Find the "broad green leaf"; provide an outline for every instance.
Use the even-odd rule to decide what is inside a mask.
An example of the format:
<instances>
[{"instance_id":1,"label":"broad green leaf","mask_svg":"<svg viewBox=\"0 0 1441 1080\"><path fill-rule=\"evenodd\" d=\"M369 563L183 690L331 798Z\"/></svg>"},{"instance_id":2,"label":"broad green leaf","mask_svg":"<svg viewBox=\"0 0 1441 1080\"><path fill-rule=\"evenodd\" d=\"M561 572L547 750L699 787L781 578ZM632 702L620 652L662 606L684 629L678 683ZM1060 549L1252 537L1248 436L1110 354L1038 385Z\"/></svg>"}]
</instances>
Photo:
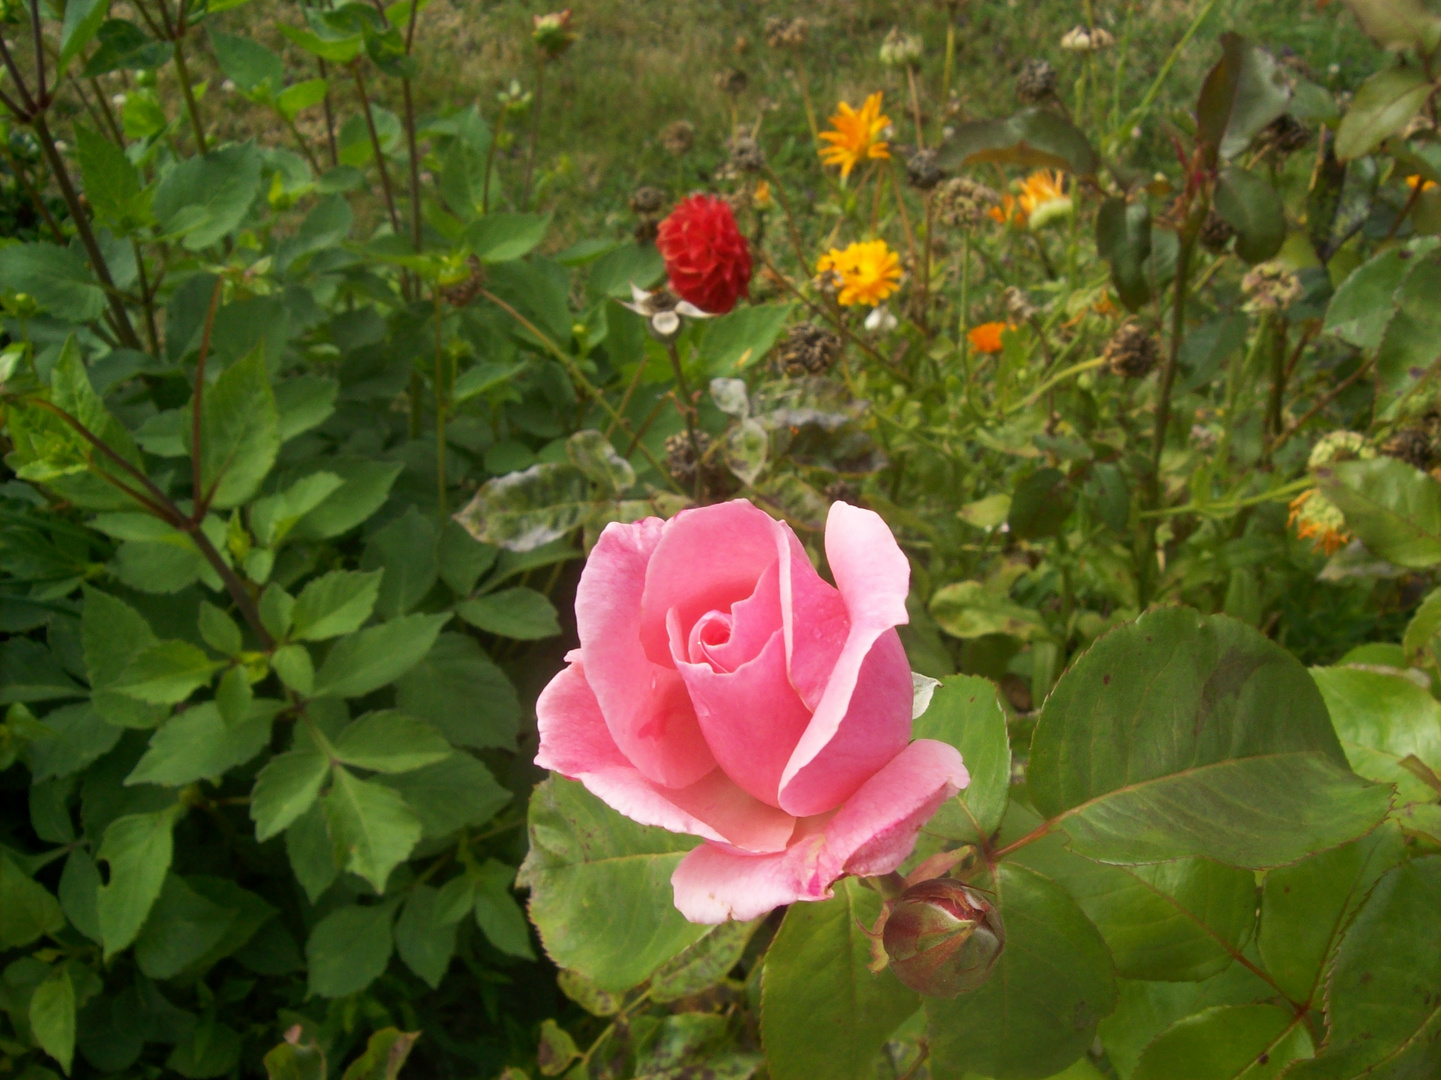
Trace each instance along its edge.
<instances>
[{"instance_id":1,"label":"broad green leaf","mask_svg":"<svg viewBox=\"0 0 1441 1080\"><path fill-rule=\"evenodd\" d=\"M73 1059L76 1037L76 995L68 964L62 962L51 969L49 976L36 987L29 1003L28 1018L30 1028L41 1048L59 1063L68 1075Z\"/></svg>"},{"instance_id":2,"label":"broad green leaf","mask_svg":"<svg viewBox=\"0 0 1441 1080\"><path fill-rule=\"evenodd\" d=\"M326 376L310 375L291 376L275 388L281 439L287 441L321 424L333 414L339 387L337 380ZM322 203L315 212L319 212L334 204L346 209L346 204L341 200L338 204ZM308 220L302 224L301 232L306 233Z\"/></svg>"},{"instance_id":3,"label":"broad green leaf","mask_svg":"<svg viewBox=\"0 0 1441 1080\"><path fill-rule=\"evenodd\" d=\"M965 581L947 585L936 591L930 602L930 613L942 630L957 638L975 638L993 634L1007 634L1026 641L1047 635L1044 622L1034 610L1021 606L981 582Z\"/></svg>"},{"instance_id":4,"label":"broad green leaf","mask_svg":"<svg viewBox=\"0 0 1441 1080\"><path fill-rule=\"evenodd\" d=\"M820 1076L842 1080L871 1080L873 1060L896 1028L918 1008L921 999L887 971L877 974L870 971L871 945L863 929L875 923L881 908L881 896L851 877L837 883L830 901L792 904L766 956L761 1003L761 1034L771 1076L778 1080L808 1080Z\"/></svg>"},{"instance_id":5,"label":"broad green leaf","mask_svg":"<svg viewBox=\"0 0 1441 1080\"><path fill-rule=\"evenodd\" d=\"M972 1072L1002 1080L1024 1080L1052 1075L1079 1057L1093 1040L1097 1023L1115 1007L1117 993L1112 961L1102 937L1064 890L1052 880L1022 867L1002 863L994 874L994 900L1004 921L1006 944L988 980L978 989L951 999L929 999L925 1002L932 1053L932 1075L939 1080L953 1080Z\"/></svg>"},{"instance_id":6,"label":"broad green leaf","mask_svg":"<svg viewBox=\"0 0 1441 1080\"><path fill-rule=\"evenodd\" d=\"M477 924L493 946L504 953L526 959L534 959L527 921L512 892L516 875L513 868L494 859L487 859L474 875L474 902L473 913Z\"/></svg>"},{"instance_id":7,"label":"broad green leaf","mask_svg":"<svg viewBox=\"0 0 1441 1080\"><path fill-rule=\"evenodd\" d=\"M239 1032L216 1018L214 1013L203 1016L178 1042L165 1062L165 1068L189 1080L207 1080L229 1074L236 1066L241 1055L242 1041Z\"/></svg>"},{"instance_id":8,"label":"broad green leaf","mask_svg":"<svg viewBox=\"0 0 1441 1080\"><path fill-rule=\"evenodd\" d=\"M972 842L989 837L1000 825L1006 811L1011 779L1011 755L1004 711L999 702L995 685L985 678L957 674L943 680L932 696L929 707L912 725L913 738L938 739L959 749L971 782L952 802L959 813L955 820ZM952 804L946 804L941 813L949 812Z\"/></svg>"},{"instance_id":9,"label":"broad green leaf","mask_svg":"<svg viewBox=\"0 0 1441 1080\"><path fill-rule=\"evenodd\" d=\"M1311 669L1327 705L1334 725L1354 772L1382 783L1395 784L1402 801L1432 801L1437 794L1400 764L1406 757L1414 757L1434 771L1441 771L1441 704L1426 690L1402 675L1347 666Z\"/></svg>"},{"instance_id":10,"label":"broad green leaf","mask_svg":"<svg viewBox=\"0 0 1441 1080\"><path fill-rule=\"evenodd\" d=\"M1165 981L1203 981L1225 970L1249 943L1256 920L1256 887L1254 874L1202 859L1187 859L1136 867L1112 866L1083 859L1067 851L1058 837L1049 837L1017 852L1013 860L1046 875L1067 889L1107 942L1120 977Z\"/></svg>"},{"instance_id":11,"label":"broad green leaf","mask_svg":"<svg viewBox=\"0 0 1441 1080\"><path fill-rule=\"evenodd\" d=\"M99 926L107 959L127 947L134 941L160 892L171 863L173 848L172 830L178 815L178 807L119 817L106 828L96 860L108 864L108 882L99 888L96 901Z\"/></svg>"},{"instance_id":12,"label":"broad green leaf","mask_svg":"<svg viewBox=\"0 0 1441 1080\"><path fill-rule=\"evenodd\" d=\"M278 647L271 656L271 666L277 676L287 688L303 696L308 696L312 693L314 684L314 666L309 651L302 645L294 643Z\"/></svg>"},{"instance_id":13,"label":"broad green leaf","mask_svg":"<svg viewBox=\"0 0 1441 1080\"><path fill-rule=\"evenodd\" d=\"M1280 1075L1293 1060L1312 1056L1313 1048L1305 1017L1276 1004L1218 1006L1178 1021L1153 1041L1143 1053L1131 1080L1269 1080Z\"/></svg>"},{"instance_id":14,"label":"broad green leaf","mask_svg":"<svg viewBox=\"0 0 1441 1080\"><path fill-rule=\"evenodd\" d=\"M383 570L376 609L381 618L393 618L411 611L433 587L438 577L437 536L434 521L412 506L403 514L372 535L366 547L361 564L367 570Z\"/></svg>"},{"instance_id":15,"label":"broad green leaf","mask_svg":"<svg viewBox=\"0 0 1441 1080\"><path fill-rule=\"evenodd\" d=\"M1199 95L1196 112L1199 142L1209 149L1210 156L1229 160L1244 151L1263 128L1285 112L1290 98L1290 88L1281 67L1273 57L1234 32L1221 35L1223 57L1207 75Z\"/></svg>"},{"instance_id":16,"label":"broad green leaf","mask_svg":"<svg viewBox=\"0 0 1441 1080\"><path fill-rule=\"evenodd\" d=\"M1441 856L1433 855L1401 863L1379 880L1342 939L1328 979L1327 1006L1328 1035L1324 1047L1314 1060L1289 1072L1287 1080L1349 1080L1360 1077L1431 1077L1441 1069L1441 1041L1436 1036L1441 1027L1441 951L1435 948L1434 922L1441 905Z\"/></svg>"},{"instance_id":17,"label":"broad green leaf","mask_svg":"<svg viewBox=\"0 0 1441 1080\"><path fill-rule=\"evenodd\" d=\"M367 714L351 724L335 740L334 753L336 760L355 767L386 773L403 773L438 762L450 755L452 749L442 735L429 725L398 712L386 711Z\"/></svg>"},{"instance_id":18,"label":"broad green leaf","mask_svg":"<svg viewBox=\"0 0 1441 1080\"><path fill-rule=\"evenodd\" d=\"M1298 661L1248 626L1223 616L1203 617L1187 608L1157 609L1100 639L1062 678L1046 701L1033 738L1028 776L1030 794L1042 816L1059 820L1079 853L1113 862L1149 862L1197 855L1248 868L1280 865L1355 838L1372 828L1387 811L1389 794L1352 776L1317 687Z\"/></svg>"},{"instance_id":19,"label":"broad green leaf","mask_svg":"<svg viewBox=\"0 0 1441 1080\"><path fill-rule=\"evenodd\" d=\"M163 63L170 57L171 51L167 44L153 39L133 23L120 19L107 19L101 23L97 33L99 45L84 67L83 76L88 77L106 74L113 71L151 68Z\"/></svg>"},{"instance_id":20,"label":"broad green leaf","mask_svg":"<svg viewBox=\"0 0 1441 1080\"><path fill-rule=\"evenodd\" d=\"M262 1061L269 1080L326 1080L327 1071L323 1052L315 1041L293 1043L287 1040L280 1043L267 1052Z\"/></svg>"},{"instance_id":21,"label":"broad green leaf","mask_svg":"<svg viewBox=\"0 0 1441 1080\"><path fill-rule=\"evenodd\" d=\"M1096 237L1098 253L1110 263L1112 282L1120 299L1130 310L1135 311L1151 297L1151 288L1146 264L1151 252L1151 220L1149 207L1144 198L1132 202L1114 196L1104 202L1097 216Z\"/></svg>"},{"instance_id":22,"label":"broad green leaf","mask_svg":"<svg viewBox=\"0 0 1441 1080\"><path fill-rule=\"evenodd\" d=\"M467 247L485 263L497 263L518 259L527 254L541 243L549 226L550 214L492 212L478 219L466 229L464 236Z\"/></svg>"},{"instance_id":23,"label":"broad green leaf","mask_svg":"<svg viewBox=\"0 0 1441 1080\"><path fill-rule=\"evenodd\" d=\"M1362 29L1379 44L1388 50L1401 51L1415 47L1426 53L1434 50L1441 39L1441 18L1431 12L1421 0L1346 0Z\"/></svg>"},{"instance_id":24,"label":"broad green leaf","mask_svg":"<svg viewBox=\"0 0 1441 1080\"><path fill-rule=\"evenodd\" d=\"M229 770L252 759L268 745L272 721L282 704L277 701L253 701L241 723L227 723L215 701L206 701L175 714L151 736L148 749L127 778L126 784L144 783L178 787L203 779L219 778Z\"/></svg>"},{"instance_id":25,"label":"broad green leaf","mask_svg":"<svg viewBox=\"0 0 1441 1080\"><path fill-rule=\"evenodd\" d=\"M504 672L486 655L474 638L463 633L440 633L428 654L396 682L398 708L404 713L427 721L440 730L451 745L481 749L494 747L513 749L521 710L516 691Z\"/></svg>"},{"instance_id":26,"label":"broad green leaf","mask_svg":"<svg viewBox=\"0 0 1441 1080\"><path fill-rule=\"evenodd\" d=\"M278 547L302 519L320 506L343 485L342 478L331 472L317 472L301 478L283 491L257 499L251 504L250 515L251 527L256 539L267 547Z\"/></svg>"},{"instance_id":27,"label":"broad green leaf","mask_svg":"<svg viewBox=\"0 0 1441 1080\"><path fill-rule=\"evenodd\" d=\"M192 967L219 944L238 915L237 911L217 903L191 888L185 879L173 873L166 876L161 892L135 943L136 963L147 976L154 979L172 978Z\"/></svg>"},{"instance_id":28,"label":"broad green leaf","mask_svg":"<svg viewBox=\"0 0 1441 1080\"><path fill-rule=\"evenodd\" d=\"M420 1036L420 1032L404 1033L393 1027L388 1027L375 1032L369 1038L365 1051L349 1065L340 1080L397 1080L413 1045Z\"/></svg>"},{"instance_id":29,"label":"broad green leaf","mask_svg":"<svg viewBox=\"0 0 1441 1080\"><path fill-rule=\"evenodd\" d=\"M421 822L396 791L376 783L360 780L344 768L335 767L331 789L324 799L325 814L338 861L348 870L367 881L379 895L384 893L386 883L394 867L405 860L421 837Z\"/></svg>"},{"instance_id":30,"label":"broad green leaf","mask_svg":"<svg viewBox=\"0 0 1441 1080\"><path fill-rule=\"evenodd\" d=\"M768 354L784 329L793 307L790 303L743 305L726 314L702 324L696 344L706 372L713 376L729 376L753 367ZM624 299L630 299L628 281Z\"/></svg>"},{"instance_id":31,"label":"broad green leaf","mask_svg":"<svg viewBox=\"0 0 1441 1080\"><path fill-rule=\"evenodd\" d=\"M325 98L329 89L329 82L321 77L296 83L287 87L275 97L275 106L285 117L292 120L302 111L321 103Z\"/></svg>"},{"instance_id":32,"label":"broad green leaf","mask_svg":"<svg viewBox=\"0 0 1441 1080\"><path fill-rule=\"evenodd\" d=\"M208 505L219 510L234 507L251 499L274 463L280 447L277 409L263 350L257 349L231 365L204 391L202 414L201 479ZM192 402L184 411L187 418L182 430L187 452L195 452L190 442Z\"/></svg>"},{"instance_id":33,"label":"broad green leaf","mask_svg":"<svg viewBox=\"0 0 1441 1080\"><path fill-rule=\"evenodd\" d=\"M381 573L335 570L309 582L297 597L291 613L291 635L298 640L318 641L355 632L368 618L375 605L381 586Z\"/></svg>"},{"instance_id":34,"label":"broad green leaf","mask_svg":"<svg viewBox=\"0 0 1441 1080\"><path fill-rule=\"evenodd\" d=\"M366 629L336 641L315 676L314 696L360 697L395 680L407 672L429 652L441 628L450 618L449 612L436 615L408 615Z\"/></svg>"},{"instance_id":35,"label":"broad green leaf","mask_svg":"<svg viewBox=\"0 0 1441 1080\"><path fill-rule=\"evenodd\" d=\"M705 928L687 922L675 908L669 878L685 853L697 843L694 838L631 822L585 791L581 784L553 777L536 787L529 806L530 850L520 870L519 884L531 890L529 914L539 930L547 952L560 966L576 969L606 990L619 991L636 985L704 934Z\"/></svg>"},{"instance_id":36,"label":"broad green leaf","mask_svg":"<svg viewBox=\"0 0 1441 1080\"><path fill-rule=\"evenodd\" d=\"M174 704L185 700L198 688L208 684L213 676L224 664L211 658L197 646L177 639L149 644L137 652L113 685L115 690L139 701L154 704Z\"/></svg>"},{"instance_id":37,"label":"broad green leaf","mask_svg":"<svg viewBox=\"0 0 1441 1080\"><path fill-rule=\"evenodd\" d=\"M214 650L232 658L237 656L243 648L243 638L239 627L224 611L207 601L201 601L198 626L202 640Z\"/></svg>"},{"instance_id":38,"label":"broad green leaf","mask_svg":"<svg viewBox=\"0 0 1441 1080\"><path fill-rule=\"evenodd\" d=\"M406 900L394 930L396 947L401 958L412 971L434 989L438 987L450 964L456 946L457 924L439 921L437 917L437 888L422 883L414 888Z\"/></svg>"},{"instance_id":39,"label":"broad green leaf","mask_svg":"<svg viewBox=\"0 0 1441 1080\"><path fill-rule=\"evenodd\" d=\"M331 841L322 804L316 801L285 830L284 839L287 856L293 873L312 904L316 904L337 877L341 868L337 863L335 849Z\"/></svg>"},{"instance_id":40,"label":"broad green leaf","mask_svg":"<svg viewBox=\"0 0 1441 1080\"><path fill-rule=\"evenodd\" d=\"M1407 463L1383 455L1372 460L1341 462L1317 470L1322 492L1345 513L1347 526L1372 553L1396 565L1412 569L1424 569L1441 563L1441 483Z\"/></svg>"},{"instance_id":41,"label":"broad green leaf","mask_svg":"<svg viewBox=\"0 0 1441 1080\"><path fill-rule=\"evenodd\" d=\"M483 763L466 753L456 751L440 762L401 774L376 776L376 781L399 792L407 805L421 821L423 836L427 840L445 837L460 829L484 824L513 799L512 793L497 782Z\"/></svg>"},{"instance_id":42,"label":"broad green leaf","mask_svg":"<svg viewBox=\"0 0 1441 1080\"><path fill-rule=\"evenodd\" d=\"M1262 889L1260 929L1257 942L1261 958L1280 990L1300 1004L1317 1002L1324 989L1325 965L1355 912L1364 901L1374 883L1405 855L1401 834L1394 825L1387 825L1352 843L1268 873Z\"/></svg>"},{"instance_id":43,"label":"broad green leaf","mask_svg":"<svg viewBox=\"0 0 1441 1080\"><path fill-rule=\"evenodd\" d=\"M1013 491L1007 520L1011 534L1020 539L1037 539L1057 535L1074 506L1075 496L1065 474L1058 469L1048 467L1037 470L1019 481Z\"/></svg>"},{"instance_id":44,"label":"broad green leaf","mask_svg":"<svg viewBox=\"0 0 1441 1080\"><path fill-rule=\"evenodd\" d=\"M208 31L211 48L222 71L245 96L268 100L280 91L284 83L284 66L281 57L262 45L250 39L220 32L212 28Z\"/></svg>"},{"instance_id":45,"label":"broad green leaf","mask_svg":"<svg viewBox=\"0 0 1441 1080\"><path fill-rule=\"evenodd\" d=\"M1434 301L1435 296L1441 295L1441 260L1433 258L1417 264L1396 292L1396 310L1387 327L1376 357L1377 416L1385 418L1393 418L1409 396L1426 385L1441 355L1441 316Z\"/></svg>"},{"instance_id":46,"label":"broad green leaf","mask_svg":"<svg viewBox=\"0 0 1441 1080\"><path fill-rule=\"evenodd\" d=\"M392 922L397 902L388 901L368 906L354 905L337 908L315 925L306 943L310 993L324 997L342 997L361 991L384 972L393 950Z\"/></svg>"},{"instance_id":47,"label":"broad green leaf","mask_svg":"<svg viewBox=\"0 0 1441 1080\"><path fill-rule=\"evenodd\" d=\"M1037 107L1027 109L1007 119L974 121L961 124L940 148L939 163L943 168L963 168L991 162L1029 167L1063 169L1084 176L1094 175L1100 160L1083 133L1061 115L1046 108Z\"/></svg>"},{"instance_id":48,"label":"broad green leaf","mask_svg":"<svg viewBox=\"0 0 1441 1080\"><path fill-rule=\"evenodd\" d=\"M523 471L491 479L482 486L469 504L453 517L479 541L520 552L530 551L562 536L584 523L594 508L585 474L570 464L537 464Z\"/></svg>"},{"instance_id":49,"label":"broad green leaf","mask_svg":"<svg viewBox=\"0 0 1441 1080\"><path fill-rule=\"evenodd\" d=\"M83 254L72 248L63 248L47 242L17 244L0 250L0 286L9 291L30 294L40 306L57 318L68 322L83 323L98 318L107 306L104 291L95 279Z\"/></svg>"},{"instance_id":50,"label":"broad green leaf","mask_svg":"<svg viewBox=\"0 0 1441 1080\"><path fill-rule=\"evenodd\" d=\"M1370 350L1380 346L1387 326L1396 311L1396 293L1419 262L1418 255L1435 246L1434 241L1426 240L1411 245L1391 247L1358 267L1338 287L1327 309L1325 329L1358 348Z\"/></svg>"},{"instance_id":51,"label":"broad green leaf","mask_svg":"<svg viewBox=\"0 0 1441 1080\"><path fill-rule=\"evenodd\" d=\"M588 294L597 298L608 297L629 302L632 297L631 285L647 290L658 284L665 274L664 259L652 244L625 243L614 248L600 257L592 264L586 286ZM612 307L610 311L624 310Z\"/></svg>"},{"instance_id":52,"label":"broad green leaf","mask_svg":"<svg viewBox=\"0 0 1441 1080\"><path fill-rule=\"evenodd\" d=\"M16 637L0 645L0 703L35 702L70 699L84 696L84 690L69 677L52 651L40 643L28 638Z\"/></svg>"},{"instance_id":53,"label":"broad green leaf","mask_svg":"<svg viewBox=\"0 0 1441 1080\"><path fill-rule=\"evenodd\" d=\"M44 886L36 882L22 871L10 857L0 853L0 947L10 949L28 946L44 935L55 934L66 926L65 917L59 903Z\"/></svg>"},{"instance_id":54,"label":"broad green leaf","mask_svg":"<svg viewBox=\"0 0 1441 1080\"><path fill-rule=\"evenodd\" d=\"M99 890L102 884L99 872L89 854L82 848L75 848L67 858L59 884L59 901L66 917L78 931L97 944L102 943L97 904Z\"/></svg>"},{"instance_id":55,"label":"broad green leaf","mask_svg":"<svg viewBox=\"0 0 1441 1080\"><path fill-rule=\"evenodd\" d=\"M240 225L261 189L261 153L251 142L231 146L185 159L161 176L154 195L153 210L165 235L180 238L189 251L200 251L216 243Z\"/></svg>"},{"instance_id":56,"label":"broad green leaf","mask_svg":"<svg viewBox=\"0 0 1441 1080\"><path fill-rule=\"evenodd\" d=\"M256 840L262 842L282 832L314 803L328 774L330 763L323 754L307 749L297 749L276 756L257 775L251 798L250 816L256 822Z\"/></svg>"},{"instance_id":57,"label":"broad green leaf","mask_svg":"<svg viewBox=\"0 0 1441 1080\"><path fill-rule=\"evenodd\" d=\"M1236 166L1223 169L1218 179L1215 194L1215 210L1236 232L1235 251L1248 262L1257 263L1272 258L1279 252L1286 237L1286 222L1284 205L1274 187L1265 180Z\"/></svg>"},{"instance_id":58,"label":"broad green leaf","mask_svg":"<svg viewBox=\"0 0 1441 1080\"><path fill-rule=\"evenodd\" d=\"M78 704L51 710L40 723L50 734L34 739L27 748L27 757L34 784L56 777L66 777L78 772L110 751L120 739L123 731L99 716L89 704Z\"/></svg>"},{"instance_id":59,"label":"broad green leaf","mask_svg":"<svg viewBox=\"0 0 1441 1080\"><path fill-rule=\"evenodd\" d=\"M464 601L456 606L456 613L469 624L498 636L522 640L540 639L560 634L555 607L545 595L527 587L515 587Z\"/></svg>"},{"instance_id":60,"label":"broad green leaf","mask_svg":"<svg viewBox=\"0 0 1441 1080\"><path fill-rule=\"evenodd\" d=\"M616 451L609 438L599 431L590 429L578 432L570 437L566 444L567 455L571 462L591 479L617 497L635 484L635 473L633 467Z\"/></svg>"},{"instance_id":61,"label":"broad green leaf","mask_svg":"<svg viewBox=\"0 0 1441 1080\"><path fill-rule=\"evenodd\" d=\"M69 65L93 39L104 21L110 6L110 0L70 0L65 4L61 36L60 52L57 65L58 70L64 71Z\"/></svg>"},{"instance_id":62,"label":"broad green leaf","mask_svg":"<svg viewBox=\"0 0 1441 1080\"><path fill-rule=\"evenodd\" d=\"M150 222L150 194L144 187L142 176L121 148L112 141L76 124L77 159L81 172L86 196L98 217L123 233Z\"/></svg>"},{"instance_id":63,"label":"broad green leaf","mask_svg":"<svg viewBox=\"0 0 1441 1080\"><path fill-rule=\"evenodd\" d=\"M467 370L456 379L451 394L451 402L457 405L508 383L527 369L527 364L483 363Z\"/></svg>"},{"instance_id":64,"label":"broad green leaf","mask_svg":"<svg viewBox=\"0 0 1441 1080\"><path fill-rule=\"evenodd\" d=\"M438 543L439 577L456 596L465 596L473 591L480 577L493 567L500 552L496 547L479 542L454 520L445 522Z\"/></svg>"},{"instance_id":65,"label":"broad green leaf","mask_svg":"<svg viewBox=\"0 0 1441 1080\"><path fill-rule=\"evenodd\" d=\"M746 947L761 921L740 922L732 920L718 925L679 955L660 967L652 977L649 995L650 1000L658 1002L674 1001L697 994L723 980L739 962Z\"/></svg>"},{"instance_id":66,"label":"broad green leaf","mask_svg":"<svg viewBox=\"0 0 1441 1080\"><path fill-rule=\"evenodd\" d=\"M1368 154L1388 138L1400 131L1421 108L1432 90L1431 83L1420 70L1404 65L1381 70L1369 77L1358 90L1338 129L1335 146L1337 157L1344 161Z\"/></svg>"}]
</instances>

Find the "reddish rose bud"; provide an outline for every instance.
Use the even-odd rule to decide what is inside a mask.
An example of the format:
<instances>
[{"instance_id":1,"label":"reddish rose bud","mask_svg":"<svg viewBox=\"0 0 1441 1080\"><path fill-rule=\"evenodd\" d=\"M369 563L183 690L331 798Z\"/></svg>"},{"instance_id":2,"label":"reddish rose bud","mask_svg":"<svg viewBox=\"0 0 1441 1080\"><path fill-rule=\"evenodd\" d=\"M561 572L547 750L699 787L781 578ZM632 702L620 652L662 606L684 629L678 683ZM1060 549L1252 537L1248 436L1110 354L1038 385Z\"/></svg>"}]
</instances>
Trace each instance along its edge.
<instances>
[{"instance_id":1,"label":"reddish rose bud","mask_svg":"<svg viewBox=\"0 0 1441 1080\"><path fill-rule=\"evenodd\" d=\"M1004 946L1004 928L998 910L979 893L952 879L933 879L911 886L893 902L883 932L883 943L891 969L904 985L926 996L949 997L978 988L987 980Z\"/></svg>"}]
</instances>

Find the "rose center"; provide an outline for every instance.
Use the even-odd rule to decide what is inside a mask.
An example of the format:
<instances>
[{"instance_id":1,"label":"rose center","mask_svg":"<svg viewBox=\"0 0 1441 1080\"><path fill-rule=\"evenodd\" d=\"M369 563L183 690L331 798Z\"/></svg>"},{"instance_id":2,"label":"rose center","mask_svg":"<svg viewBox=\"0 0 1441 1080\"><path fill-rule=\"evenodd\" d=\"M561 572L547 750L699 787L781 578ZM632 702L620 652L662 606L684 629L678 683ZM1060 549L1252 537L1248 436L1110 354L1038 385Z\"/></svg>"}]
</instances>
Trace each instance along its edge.
<instances>
[{"instance_id":1,"label":"rose center","mask_svg":"<svg viewBox=\"0 0 1441 1080\"><path fill-rule=\"evenodd\" d=\"M688 650L689 658L692 663L707 663L713 667L724 670L710 653L711 649L720 648L731 640L733 623L731 613L712 610L702 616L693 626L689 635Z\"/></svg>"}]
</instances>

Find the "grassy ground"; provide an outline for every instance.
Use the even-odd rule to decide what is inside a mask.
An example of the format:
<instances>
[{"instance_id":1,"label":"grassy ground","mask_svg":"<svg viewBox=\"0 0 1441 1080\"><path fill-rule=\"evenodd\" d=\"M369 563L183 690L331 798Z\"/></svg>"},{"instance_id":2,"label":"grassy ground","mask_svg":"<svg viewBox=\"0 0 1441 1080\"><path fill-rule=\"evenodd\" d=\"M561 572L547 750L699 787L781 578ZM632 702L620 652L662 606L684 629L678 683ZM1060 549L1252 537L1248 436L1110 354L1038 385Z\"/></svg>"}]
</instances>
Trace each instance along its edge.
<instances>
[{"instance_id":1,"label":"grassy ground","mask_svg":"<svg viewBox=\"0 0 1441 1080\"><path fill-rule=\"evenodd\" d=\"M1098 63L1099 102L1109 123L1123 123L1198 15L1209 7L1206 19L1179 55L1153 110L1123 152L1137 164L1169 152L1165 126L1173 113L1183 124L1201 77L1217 55L1216 37L1232 28L1305 59L1316 77L1340 89L1351 88L1372 66L1370 47L1341 3L1319 8L1315 0L1091 0L912 2L893 0L591 0L574 5L578 43L547 72L539 120L539 205L556 211L558 245L581 236L622 233L631 226L627 197L640 184L658 185L676 196L711 183L733 124L760 125L767 152L781 174L816 191L826 183L815 159L800 88L807 84L821 125L840 99L857 104L869 91L882 90L900 142L915 140L905 71L882 66L876 45L891 26L921 36L925 46L917 72L922 117L933 140L942 123L1014 110L1014 72L1027 57L1043 57L1057 65L1064 96L1071 97L1083 63L1060 49L1061 34L1092 17L1122 42ZM423 74L416 80L419 108L441 111L478 105L489 120L498 113L497 94L517 82L523 92L536 86L529 18L547 6L515 0L433 0L421 15L417 48ZM285 47L273 21L296 21L292 7L255 3L234 13L274 47ZM806 18L810 39L798 52L767 47L764 23L773 16ZM499 157L499 172L513 196L520 183L528 132L522 130ZM695 148L678 158L663 147L663 130L681 119L695 125ZM955 27L955 56L950 109L943 92L947 25ZM716 87L716 74L733 69L746 73L746 88L734 97ZM376 98L388 102L399 90L378 79ZM304 69L305 58L289 46L293 69ZM343 99L354 91L342 81L336 89ZM310 132L319 136L318 117L310 117Z\"/></svg>"}]
</instances>

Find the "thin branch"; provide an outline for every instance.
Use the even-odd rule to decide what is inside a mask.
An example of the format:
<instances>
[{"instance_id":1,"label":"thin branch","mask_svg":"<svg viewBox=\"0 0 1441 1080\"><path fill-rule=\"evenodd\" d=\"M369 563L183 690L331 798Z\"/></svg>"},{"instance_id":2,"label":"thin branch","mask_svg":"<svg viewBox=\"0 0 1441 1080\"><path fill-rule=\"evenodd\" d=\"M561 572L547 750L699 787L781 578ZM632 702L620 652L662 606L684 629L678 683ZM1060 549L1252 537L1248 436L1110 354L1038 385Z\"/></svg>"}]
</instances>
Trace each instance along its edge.
<instances>
[{"instance_id":1,"label":"thin branch","mask_svg":"<svg viewBox=\"0 0 1441 1080\"><path fill-rule=\"evenodd\" d=\"M326 82L326 92L322 100L324 114L326 126L327 141L332 167L338 166L338 148L336 139L333 113L331 108L329 91L330 87L326 62L322 59L318 59L320 75Z\"/></svg>"},{"instance_id":2,"label":"thin branch","mask_svg":"<svg viewBox=\"0 0 1441 1080\"><path fill-rule=\"evenodd\" d=\"M361 100L363 113L382 185L384 198L394 233L399 235L401 231L399 219L394 200L391 183L385 163L383 151L375 124L359 61L355 60L349 65Z\"/></svg>"},{"instance_id":3,"label":"thin branch","mask_svg":"<svg viewBox=\"0 0 1441 1080\"><path fill-rule=\"evenodd\" d=\"M3 98L5 105L14 113L17 120L27 122L32 116L40 111L30 94L23 76L15 63L4 38L0 34L0 57L14 82L24 107L18 107L7 97Z\"/></svg>"},{"instance_id":4,"label":"thin branch","mask_svg":"<svg viewBox=\"0 0 1441 1080\"><path fill-rule=\"evenodd\" d=\"M50 100L46 85L46 63L43 37L38 0L31 0L30 5L36 73L37 91L37 100L42 108L48 106Z\"/></svg>"},{"instance_id":5,"label":"thin branch","mask_svg":"<svg viewBox=\"0 0 1441 1080\"><path fill-rule=\"evenodd\" d=\"M1273 454L1277 451L1338 396L1357 381L1371 369L1372 365L1369 360L1359 365L1357 370L1321 398L1291 426L1278 437L1271 449Z\"/></svg>"},{"instance_id":6,"label":"thin branch","mask_svg":"<svg viewBox=\"0 0 1441 1080\"><path fill-rule=\"evenodd\" d=\"M763 251L758 256L762 263L783 285L793 295L808 307L812 313L822 318L832 325L848 340L873 359L889 366L889 361L847 327L844 322L800 292L798 288L779 272Z\"/></svg>"}]
</instances>

